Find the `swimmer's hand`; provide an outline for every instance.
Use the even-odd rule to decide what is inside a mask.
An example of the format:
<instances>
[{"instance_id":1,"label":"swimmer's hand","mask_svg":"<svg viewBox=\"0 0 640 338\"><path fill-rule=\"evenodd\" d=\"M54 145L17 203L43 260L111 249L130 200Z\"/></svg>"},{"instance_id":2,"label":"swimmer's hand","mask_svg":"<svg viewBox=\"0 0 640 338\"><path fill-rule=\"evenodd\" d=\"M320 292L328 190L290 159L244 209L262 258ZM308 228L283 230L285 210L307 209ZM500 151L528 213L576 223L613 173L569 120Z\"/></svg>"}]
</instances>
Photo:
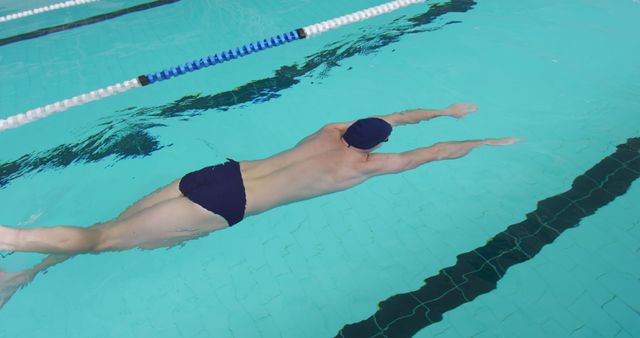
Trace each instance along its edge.
<instances>
[{"instance_id":1,"label":"swimmer's hand","mask_svg":"<svg viewBox=\"0 0 640 338\"><path fill-rule=\"evenodd\" d=\"M35 273L30 270L23 271L19 272L6 272L0 270L0 311L3 307L18 290L24 287L34 279Z\"/></svg>"},{"instance_id":2,"label":"swimmer's hand","mask_svg":"<svg viewBox=\"0 0 640 338\"><path fill-rule=\"evenodd\" d=\"M493 139L488 139L484 141L485 146L486 145L497 146L505 146L512 145L519 142L523 142L524 140L523 139L515 138L495 138Z\"/></svg>"},{"instance_id":3,"label":"swimmer's hand","mask_svg":"<svg viewBox=\"0 0 640 338\"><path fill-rule=\"evenodd\" d=\"M470 113L474 112L478 110L478 106L474 103L456 103L451 105L446 109L446 110L449 116L457 118L463 118Z\"/></svg>"}]
</instances>

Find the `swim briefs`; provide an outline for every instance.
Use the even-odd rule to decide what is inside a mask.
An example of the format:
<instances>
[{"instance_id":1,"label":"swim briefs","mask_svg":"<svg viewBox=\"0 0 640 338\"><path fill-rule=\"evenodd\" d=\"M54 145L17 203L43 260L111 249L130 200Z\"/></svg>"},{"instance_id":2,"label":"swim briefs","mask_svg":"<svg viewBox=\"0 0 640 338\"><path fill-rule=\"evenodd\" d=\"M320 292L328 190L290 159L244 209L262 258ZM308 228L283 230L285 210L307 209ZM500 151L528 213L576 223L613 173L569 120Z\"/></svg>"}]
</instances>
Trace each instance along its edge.
<instances>
[{"instance_id":1,"label":"swim briefs","mask_svg":"<svg viewBox=\"0 0 640 338\"><path fill-rule=\"evenodd\" d=\"M210 211L225 218L231 227L241 221L244 217L246 202L246 194L242 177L239 163L231 159L227 159L228 161L222 164L211 166L189 173L182 178L179 184L179 189L188 199Z\"/></svg>"}]
</instances>

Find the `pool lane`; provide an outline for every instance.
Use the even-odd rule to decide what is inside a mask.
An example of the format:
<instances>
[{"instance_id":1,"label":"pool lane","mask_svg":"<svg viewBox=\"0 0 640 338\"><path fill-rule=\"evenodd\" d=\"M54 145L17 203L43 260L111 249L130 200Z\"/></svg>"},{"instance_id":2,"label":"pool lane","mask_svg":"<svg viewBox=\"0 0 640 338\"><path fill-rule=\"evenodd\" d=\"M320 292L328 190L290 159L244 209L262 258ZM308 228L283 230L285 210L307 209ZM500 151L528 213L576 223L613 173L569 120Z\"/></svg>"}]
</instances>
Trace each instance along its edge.
<instances>
[{"instance_id":1,"label":"pool lane","mask_svg":"<svg viewBox=\"0 0 640 338\"><path fill-rule=\"evenodd\" d=\"M585 173L575 178L569 190L538 202L537 209L527 215L524 221L511 225L504 231L497 234L483 246L457 256L456 264L440 270L439 274L427 278L424 285L419 289L390 297L379 304L379 309L370 317L362 321L347 325L338 333L336 337L409 337L426 327L442 320L443 314L473 300L477 297L496 289L498 281L502 278L510 267L530 260L546 245L550 244L566 230L578 226L580 221L627 192L632 183L640 176L640 137L628 139L626 143L618 145L616 151L603 159Z\"/></svg>"},{"instance_id":2,"label":"pool lane","mask_svg":"<svg viewBox=\"0 0 640 338\"><path fill-rule=\"evenodd\" d=\"M103 14L72 22L40 29L30 32L12 36L0 39L0 46L2 46L26 40L33 39L63 31L72 29L105 21L119 17L128 14L142 11L178 2L179 0L158 0L150 2Z\"/></svg>"}]
</instances>

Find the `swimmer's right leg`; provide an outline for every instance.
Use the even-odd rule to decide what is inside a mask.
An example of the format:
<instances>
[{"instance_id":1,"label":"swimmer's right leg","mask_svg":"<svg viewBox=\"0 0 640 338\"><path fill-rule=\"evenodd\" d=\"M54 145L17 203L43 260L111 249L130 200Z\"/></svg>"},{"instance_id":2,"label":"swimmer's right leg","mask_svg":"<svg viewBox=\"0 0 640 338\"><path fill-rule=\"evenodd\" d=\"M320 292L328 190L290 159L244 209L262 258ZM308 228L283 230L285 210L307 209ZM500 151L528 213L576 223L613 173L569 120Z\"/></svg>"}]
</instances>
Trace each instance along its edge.
<instances>
[{"instance_id":1,"label":"swimmer's right leg","mask_svg":"<svg viewBox=\"0 0 640 338\"><path fill-rule=\"evenodd\" d=\"M26 252L35 252L49 254L64 254L97 253L105 251L112 251L125 250L137 247L147 249L172 246L187 240L202 236L212 231L224 228L229 226L225 219L203 208L184 197L180 197L158 203L142 210L126 218L98 224L87 228L68 226L44 227L28 229L17 229L4 226L0 226L0 250Z\"/></svg>"},{"instance_id":2,"label":"swimmer's right leg","mask_svg":"<svg viewBox=\"0 0 640 338\"><path fill-rule=\"evenodd\" d=\"M143 198L139 200L133 204L120 214L116 219L121 220L131 216L136 213L141 211L158 203L171 199L183 196L179 189L180 178L163 187L155 191Z\"/></svg>"}]
</instances>

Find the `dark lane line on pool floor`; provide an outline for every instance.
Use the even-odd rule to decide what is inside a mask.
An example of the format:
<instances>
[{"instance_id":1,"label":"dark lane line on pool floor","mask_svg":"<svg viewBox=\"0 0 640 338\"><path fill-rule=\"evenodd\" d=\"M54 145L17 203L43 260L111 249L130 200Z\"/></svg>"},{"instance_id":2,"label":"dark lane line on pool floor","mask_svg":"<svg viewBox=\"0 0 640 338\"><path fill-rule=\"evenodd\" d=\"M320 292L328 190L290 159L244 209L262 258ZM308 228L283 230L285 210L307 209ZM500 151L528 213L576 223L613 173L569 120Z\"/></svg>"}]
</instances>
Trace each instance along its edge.
<instances>
[{"instance_id":1,"label":"dark lane line on pool floor","mask_svg":"<svg viewBox=\"0 0 640 338\"><path fill-rule=\"evenodd\" d=\"M0 46L6 45L26 40L33 39L55 33L96 23L112 19L123 15L146 10L180 1L181 0L158 0L126 8L112 12L107 13L72 22L40 29L34 31L0 39Z\"/></svg>"},{"instance_id":2,"label":"dark lane line on pool floor","mask_svg":"<svg viewBox=\"0 0 640 338\"><path fill-rule=\"evenodd\" d=\"M347 325L338 333L337 337L411 337L424 328L442 320L444 313L451 310L495 289L498 282L511 266L530 260L546 245L551 243L566 230L578 226L580 221L627 192L632 183L640 176L640 137L635 137L618 146L616 152L606 157L585 173L577 177L568 191L548 198L539 202L535 211L526 215L526 220L512 225L489 240L485 246L457 256L456 265L440 270L439 274L427 278L424 285L416 290L392 296L379 304L379 310L366 320Z\"/></svg>"},{"instance_id":3,"label":"dark lane line on pool floor","mask_svg":"<svg viewBox=\"0 0 640 338\"><path fill-rule=\"evenodd\" d=\"M186 120L204 113L214 111L226 111L246 105L268 102L281 96L281 92L298 84L301 77L309 76L318 69L318 78L326 77L333 68L340 67L339 62L355 56L372 54L384 47L397 42L406 34L436 31L459 21L446 22L434 27L424 27L446 14L456 12L462 13L473 9L476 2L472 0L453 0L443 4L431 5L427 11L407 19L400 17L378 31L369 31L355 39L350 39L329 44L320 51L305 58L301 66L297 64L283 66L274 72L274 76L249 82L232 90L210 95L188 95L166 105L140 108L132 107L118 112L119 114L106 114L110 119L97 126L103 129L78 142L59 145L47 150L26 154L13 161L0 163L0 189L6 187L11 181L29 173L65 167L74 164L97 162L112 156L117 161L125 159L148 156L167 145L161 145L159 140L147 131L152 128L166 126L161 122L166 119Z\"/></svg>"}]
</instances>

